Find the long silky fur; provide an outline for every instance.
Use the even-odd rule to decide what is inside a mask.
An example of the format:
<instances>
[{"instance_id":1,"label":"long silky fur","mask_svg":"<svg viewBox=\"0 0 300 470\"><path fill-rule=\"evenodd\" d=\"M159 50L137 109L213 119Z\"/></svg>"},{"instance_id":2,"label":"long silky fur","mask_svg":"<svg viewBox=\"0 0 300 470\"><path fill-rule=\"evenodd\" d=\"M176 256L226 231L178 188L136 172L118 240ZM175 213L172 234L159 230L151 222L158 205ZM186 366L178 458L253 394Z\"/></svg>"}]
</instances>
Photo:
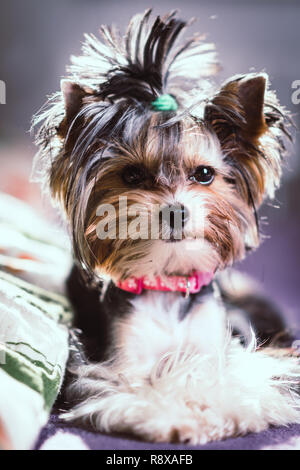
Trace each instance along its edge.
<instances>
[{"instance_id":1,"label":"long silky fur","mask_svg":"<svg viewBox=\"0 0 300 470\"><path fill-rule=\"evenodd\" d=\"M81 57L72 57L67 76L69 90L74 99L69 108L63 92L56 93L34 119L33 126L37 128L36 143L39 148L34 167L34 178L49 188L54 201L61 205L69 225L75 258L82 270L95 280L104 275L115 281L132 276L162 276L176 273L187 275L195 270L210 271L221 270L244 257L247 249L259 246L258 209L266 197L273 197L280 180L285 137L289 137L290 115L279 103L274 93L268 89L258 105L264 104L257 129L249 129L246 107L239 86L249 79L249 75L234 76L219 88L211 80L219 68L213 44L206 43L203 36L195 36L180 45L176 44L188 23L177 18L175 13L152 19L150 10L132 18L124 37L113 27L101 27L103 42L93 35L86 35ZM100 431L128 431L155 441L171 440L195 444L264 429L270 424L278 425L299 422L299 399L294 390L299 383L300 371L297 359L272 357L256 349L255 342L246 350L233 339L226 340L225 310L216 297L195 302L194 309L183 321L179 320L182 297L173 292L168 303L166 293L147 294L128 302L129 314L118 321L118 311L111 312L113 341L111 359L104 364L86 365L73 371L77 378L69 390L71 400L84 401L64 417L91 422ZM179 201L196 217L196 225L190 229L190 239L168 244L161 240L100 240L97 236L97 207L102 203L111 203L116 209L116 223L122 219L122 211L118 209L119 196L127 196L129 204L143 204L144 216L148 216L155 204L172 204ZM122 176L127 165L142 165L148 176L140 187L129 187ZM155 112L150 103L164 93L173 94L178 104L178 111ZM201 165L211 166L216 172L213 184L205 186L193 182L194 171ZM205 224L203 228L197 209L203 208ZM258 73L250 77L261 80ZM186 349L180 348L185 340Z\"/></svg>"},{"instance_id":2,"label":"long silky fur","mask_svg":"<svg viewBox=\"0 0 300 470\"><path fill-rule=\"evenodd\" d=\"M205 42L203 36L196 36L176 48L176 41L187 26L185 21L177 19L174 12L162 18L151 19L150 9L145 14L134 16L123 38L115 28L101 27L104 43L92 35L86 35L82 56L72 57L68 78L79 85L85 91L80 108L66 128L64 121L64 106L62 93L57 93L50 99L48 104L34 120L34 126L39 127L35 140L39 150L35 159L34 172L35 178L43 182L45 188L50 187L53 198L62 202L69 220L75 256L92 277L97 257L97 247L90 243L87 234L91 232L89 224L94 222L91 212L102 194L98 176L104 163L118 153L118 147L129 148L138 139L140 148L146 147L148 139L158 139L161 145L168 141L166 151L161 151L161 158L175 168L176 162L170 163L170 155L174 155L174 149L185 138L189 127L191 134L209 135L212 130L218 137L230 171L228 178L229 183L234 184L242 201L249 201L249 227L254 222L258 225L257 209L265 195L274 196L274 190L279 184L281 159L284 153L283 135L288 133L288 114L279 104L273 92L267 92L265 99L265 117L269 130L256 142L245 141L239 131L244 125L245 121L237 93L237 83L243 76L230 80L220 93L209 78L218 70L214 46ZM154 120L151 102L160 94L173 92L180 105L177 113L158 113ZM253 234L250 246L255 247L259 240ZM212 232L209 239L217 242Z\"/></svg>"},{"instance_id":3,"label":"long silky fur","mask_svg":"<svg viewBox=\"0 0 300 470\"><path fill-rule=\"evenodd\" d=\"M194 445L224 438L243 435L249 431L256 432L264 430L270 425L285 425L291 422L300 422L300 399L298 393L300 368L299 361L295 358L283 358L279 359L268 354L268 350L256 351L256 343L253 335L252 341L246 349L240 345L238 340L229 340L219 355L204 355L188 349L175 351L167 353L155 364L147 377L142 377L131 369L129 364L122 362L114 364L95 364L75 370L78 378L69 389L69 397L80 402L72 411L63 415L64 419L82 421L96 429L106 432L132 432L138 436L151 441L172 442L181 442Z\"/></svg>"}]
</instances>

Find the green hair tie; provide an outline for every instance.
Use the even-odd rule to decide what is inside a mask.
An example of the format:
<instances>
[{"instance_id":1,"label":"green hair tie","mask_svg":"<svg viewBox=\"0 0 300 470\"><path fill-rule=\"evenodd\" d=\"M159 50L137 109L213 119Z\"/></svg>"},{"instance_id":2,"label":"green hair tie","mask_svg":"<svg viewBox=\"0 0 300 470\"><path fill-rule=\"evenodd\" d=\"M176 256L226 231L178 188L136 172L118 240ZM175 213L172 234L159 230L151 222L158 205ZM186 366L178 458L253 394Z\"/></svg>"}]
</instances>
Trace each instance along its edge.
<instances>
[{"instance_id":1,"label":"green hair tie","mask_svg":"<svg viewBox=\"0 0 300 470\"><path fill-rule=\"evenodd\" d=\"M154 110L157 111L176 111L178 108L178 104L174 97L169 94L164 94L158 97L151 103Z\"/></svg>"}]
</instances>

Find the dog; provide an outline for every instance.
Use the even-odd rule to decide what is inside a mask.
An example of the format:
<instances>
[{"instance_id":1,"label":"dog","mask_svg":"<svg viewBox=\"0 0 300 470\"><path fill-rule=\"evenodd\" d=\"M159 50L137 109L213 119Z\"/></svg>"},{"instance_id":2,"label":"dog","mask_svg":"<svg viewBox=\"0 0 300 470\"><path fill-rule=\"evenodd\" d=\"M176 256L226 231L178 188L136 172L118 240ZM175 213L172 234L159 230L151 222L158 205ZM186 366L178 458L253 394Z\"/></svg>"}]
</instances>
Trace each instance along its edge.
<instances>
[{"instance_id":1,"label":"dog","mask_svg":"<svg viewBox=\"0 0 300 470\"><path fill-rule=\"evenodd\" d=\"M300 422L298 389L300 373L299 361L289 349L280 349L284 341L290 345L283 321L275 306L264 298L257 286L229 268L260 244L258 209L266 198L272 198L279 185L286 138L289 134L290 117L270 89L266 73L237 74L218 87L212 79L219 69L214 46L199 34L178 46L178 38L188 25L173 12L162 18L154 18L150 9L132 19L123 38L115 27L101 27L104 43L92 35L86 35L81 57L72 57L67 78L61 81L61 90L51 98L48 106L35 119L38 152L34 166L46 188L50 188L52 198L61 206L71 234L75 263L67 285L76 316L76 325L84 331L88 359L72 365L73 380L67 389L67 398L74 406L64 414L64 419L75 420L105 432L127 432L154 442L184 442L192 445L263 430L269 426Z\"/></svg>"}]
</instances>

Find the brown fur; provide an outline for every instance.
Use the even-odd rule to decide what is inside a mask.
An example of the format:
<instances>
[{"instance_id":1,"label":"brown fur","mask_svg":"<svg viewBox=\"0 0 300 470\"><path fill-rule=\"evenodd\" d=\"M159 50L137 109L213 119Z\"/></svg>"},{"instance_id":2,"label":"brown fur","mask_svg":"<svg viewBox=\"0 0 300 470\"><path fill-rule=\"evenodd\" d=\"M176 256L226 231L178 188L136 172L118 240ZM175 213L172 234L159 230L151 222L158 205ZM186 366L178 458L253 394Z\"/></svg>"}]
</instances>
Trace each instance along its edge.
<instances>
[{"instance_id":1,"label":"brown fur","mask_svg":"<svg viewBox=\"0 0 300 470\"><path fill-rule=\"evenodd\" d=\"M50 108L36 118L36 124L43 122L36 137L40 149L37 160L42 167L42 177L51 190L53 198L61 202L71 227L75 257L89 273L102 272L114 277L126 277L126 259L142 259L142 253L150 250L151 242L142 240L98 240L96 233L98 219L96 213L99 204L111 203L117 207L119 196L127 195L129 205L140 203L145 206L148 218L154 204L169 204L178 186L200 197L206 196L209 213L206 219L204 237L218 255L218 267L222 268L243 257L246 247L255 247L259 242L256 211L266 195L272 197L279 182L284 148L282 137L286 133L287 113L281 108L273 92L266 90L266 75L254 74L234 77L200 103L195 99L191 107L186 105L198 88L200 97L207 76L217 70L217 65L213 59L213 47L207 53L201 37L195 38L179 49L174 49L173 44L186 23L174 18L174 14L156 20L148 27L150 12L132 20L124 40L108 27L102 30L108 49L104 49L96 37L87 37L82 57L73 58L69 80L62 83L62 92L55 95ZM223 154L223 163L217 168L214 182L207 187L191 183L189 177L198 166L207 164L208 155L199 154L199 145L204 140L215 143ZM191 62L202 54L204 63L197 79L190 80L190 89L178 90L183 74L180 70L180 59L185 68L187 56ZM157 96L167 92L178 95L179 112L154 112L150 104ZM122 181L122 172L127 165L139 165L147 175L142 183L132 188ZM177 72L172 72L177 60Z\"/></svg>"}]
</instances>

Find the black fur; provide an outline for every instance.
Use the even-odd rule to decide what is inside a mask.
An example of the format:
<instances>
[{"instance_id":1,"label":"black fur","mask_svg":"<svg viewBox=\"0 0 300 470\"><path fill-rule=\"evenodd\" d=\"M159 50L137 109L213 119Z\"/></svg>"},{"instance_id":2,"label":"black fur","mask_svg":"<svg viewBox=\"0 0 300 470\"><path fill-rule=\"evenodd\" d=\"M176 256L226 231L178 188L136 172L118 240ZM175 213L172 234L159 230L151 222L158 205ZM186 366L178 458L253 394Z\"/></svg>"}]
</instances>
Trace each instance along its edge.
<instances>
[{"instance_id":1,"label":"black fur","mask_svg":"<svg viewBox=\"0 0 300 470\"><path fill-rule=\"evenodd\" d=\"M100 302L101 286L89 286L83 278L81 269L74 265L67 281L67 291L74 310L74 327L83 331L82 340L88 361L97 362L107 359L107 353L111 344L110 334L112 330L111 326L114 319L129 315L131 310L130 300L134 299L135 294L123 291L110 282L106 290L103 300ZM284 321L280 309L271 301L261 295L250 294L239 297L233 297L228 294L225 289L219 285L221 297L227 311L231 312L235 311L242 315L248 324L254 331L261 346L275 345L282 347L290 347L293 338ZM180 322L187 316L195 304L203 303L209 295L214 295L213 282L210 285L203 287L199 293L190 295L187 299L182 298L181 308L178 315ZM233 324L233 334L240 337L243 343L249 331L239 331Z\"/></svg>"}]
</instances>

